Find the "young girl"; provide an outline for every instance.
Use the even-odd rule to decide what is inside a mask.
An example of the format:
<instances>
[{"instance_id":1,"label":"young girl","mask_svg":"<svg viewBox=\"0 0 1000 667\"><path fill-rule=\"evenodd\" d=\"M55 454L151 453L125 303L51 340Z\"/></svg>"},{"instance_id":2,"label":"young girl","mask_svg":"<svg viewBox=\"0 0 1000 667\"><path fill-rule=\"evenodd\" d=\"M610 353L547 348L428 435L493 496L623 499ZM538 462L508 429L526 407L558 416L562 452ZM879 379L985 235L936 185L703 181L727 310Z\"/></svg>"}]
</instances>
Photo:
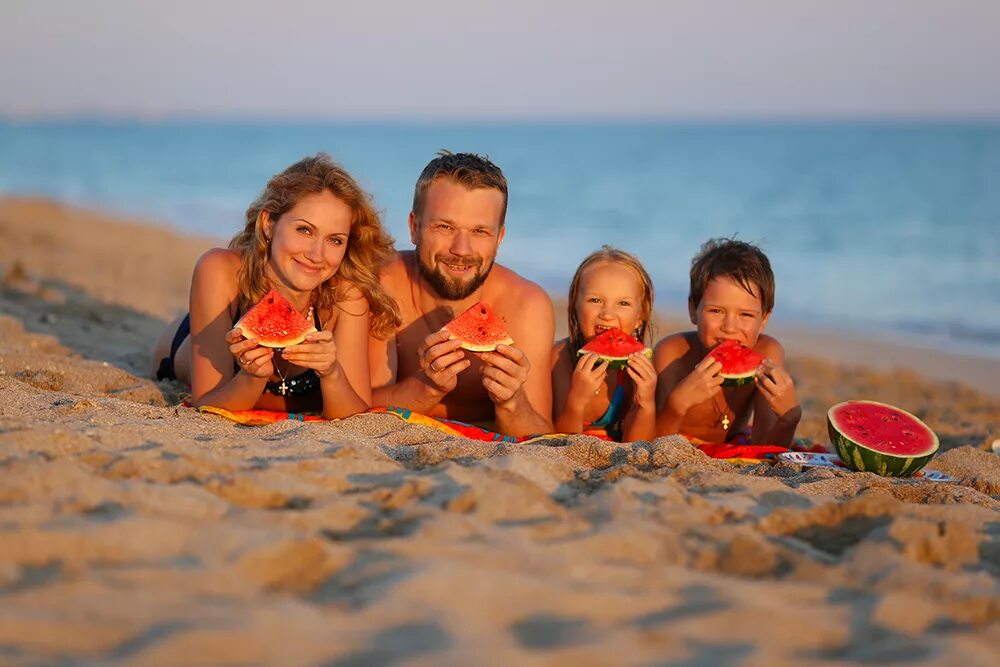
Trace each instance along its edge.
<instances>
[{"instance_id":1,"label":"young girl","mask_svg":"<svg viewBox=\"0 0 1000 667\"><path fill-rule=\"evenodd\" d=\"M384 230L369 197L343 168L323 154L301 160L273 177L246 212L246 224L225 249L215 248L204 254L196 264L192 280L189 314L167 329L155 347L153 360L159 360L157 379L175 378L192 386L191 402L234 410L257 408L295 412L320 412L327 418L343 417L368 409L371 399L368 359L368 334L383 335L400 324L397 305L380 287L379 272L392 256L392 239ZM255 339L245 340L233 324L273 287L318 328L303 343L280 350L259 346Z\"/></svg>"},{"instance_id":2,"label":"young girl","mask_svg":"<svg viewBox=\"0 0 1000 667\"><path fill-rule=\"evenodd\" d=\"M624 370L608 372L607 362L598 363L598 357L590 352L577 357L578 350L591 338L609 328L617 328L646 343L651 333L649 323L654 295L652 282L637 258L629 253L607 246L585 258L577 270L571 284L568 303L569 338L556 342L553 350L552 375L554 421L556 431L566 433L586 432L606 435L616 440L649 440L655 437L655 399L656 374L650 359L641 354L633 354Z\"/></svg>"}]
</instances>

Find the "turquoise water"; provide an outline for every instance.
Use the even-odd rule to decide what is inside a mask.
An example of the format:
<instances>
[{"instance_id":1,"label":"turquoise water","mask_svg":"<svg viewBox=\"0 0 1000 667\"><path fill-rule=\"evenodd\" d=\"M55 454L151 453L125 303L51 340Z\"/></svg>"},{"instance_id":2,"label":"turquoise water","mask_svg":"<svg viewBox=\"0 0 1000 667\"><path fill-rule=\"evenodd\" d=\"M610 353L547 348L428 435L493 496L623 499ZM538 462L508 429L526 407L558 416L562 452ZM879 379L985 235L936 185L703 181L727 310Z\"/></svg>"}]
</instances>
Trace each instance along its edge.
<instances>
[{"instance_id":1,"label":"turquoise water","mask_svg":"<svg viewBox=\"0 0 1000 667\"><path fill-rule=\"evenodd\" d=\"M717 124L371 125L192 122L65 122L57 123L0 124L0 194L38 194L145 217L180 230L227 237L239 227L244 209L270 175L305 154L326 150L347 167L374 196L389 228L403 247L413 182L439 147L487 153L505 170L511 185L507 235L499 260L557 293L564 291L579 260L605 242L638 253L655 280L659 307L684 309L690 258L710 236L733 236L759 243L771 257L777 281L775 321L875 331L926 342L940 348L1000 355L1000 124Z\"/></svg>"}]
</instances>

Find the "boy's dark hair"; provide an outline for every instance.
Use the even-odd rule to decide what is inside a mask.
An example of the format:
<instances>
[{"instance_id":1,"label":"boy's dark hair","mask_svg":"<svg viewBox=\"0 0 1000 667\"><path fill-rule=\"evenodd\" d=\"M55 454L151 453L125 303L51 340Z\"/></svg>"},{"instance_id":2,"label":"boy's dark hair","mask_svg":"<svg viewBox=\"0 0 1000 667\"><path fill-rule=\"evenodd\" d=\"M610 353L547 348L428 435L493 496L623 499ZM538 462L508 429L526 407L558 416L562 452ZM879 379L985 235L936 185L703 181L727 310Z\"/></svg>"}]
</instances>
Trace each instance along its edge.
<instances>
[{"instance_id":1,"label":"boy's dark hair","mask_svg":"<svg viewBox=\"0 0 1000 667\"><path fill-rule=\"evenodd\" d=\"M443 149L426 166L416 182L412 208L413 213L419 218L425 205L427 189L436 178L445 177L470 189L484 188L497 190L502 193L504 202L500 217L500 226L504 226L508 194L507 181L500 168L484 156L472 153L456 153Z\"/></svg>"},{"instance_id":2,"label":"boy's dark hair","mask_svg":"<svg viewBox=\"0 0 1000 667\"><path fill-rule=\"evenodd\" d=\"M720 277L728 277L741 286L749 293L759 297L764 315L772 312L774 305L775 281L769 260L760 248L750 243L729 238L711 238L702 245L697 255L693 258L690 273L689 306L693 309L697 308L709 283L714 279Z\"/></svg>"}]
</instances>

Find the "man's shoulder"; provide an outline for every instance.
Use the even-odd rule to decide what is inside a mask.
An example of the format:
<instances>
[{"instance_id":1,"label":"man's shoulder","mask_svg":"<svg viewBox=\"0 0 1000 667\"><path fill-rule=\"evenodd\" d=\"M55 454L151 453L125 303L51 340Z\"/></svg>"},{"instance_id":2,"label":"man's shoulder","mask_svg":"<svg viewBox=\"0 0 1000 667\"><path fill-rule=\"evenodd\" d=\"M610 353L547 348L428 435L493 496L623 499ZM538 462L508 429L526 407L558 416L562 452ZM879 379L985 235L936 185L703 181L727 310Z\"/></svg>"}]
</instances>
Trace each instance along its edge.
<instances>
[{"instance_id":1,"label":"man's shoulder","mask_svg":"<svg viewBox=\"0 0 1000 667\"><path fill-rule=\"evenodd\" d=\"M502 297L496 300L514 307L536 307L542 305L551 308L552 302L548 293L538 284L518 274L512 270L502 265L495 265L490 275L492 282L491 291Z\"/></svg>"}]
</instances>

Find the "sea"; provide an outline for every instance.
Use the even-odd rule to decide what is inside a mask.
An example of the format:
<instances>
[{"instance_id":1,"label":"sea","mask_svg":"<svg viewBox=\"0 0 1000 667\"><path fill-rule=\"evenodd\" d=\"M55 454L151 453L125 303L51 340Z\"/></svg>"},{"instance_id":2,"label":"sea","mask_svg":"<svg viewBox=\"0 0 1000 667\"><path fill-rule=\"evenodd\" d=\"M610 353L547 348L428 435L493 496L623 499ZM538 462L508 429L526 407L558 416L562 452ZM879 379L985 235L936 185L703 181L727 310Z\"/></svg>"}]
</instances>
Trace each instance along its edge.
<instances>
[{"instance_id":1,"label":"sea","mask_svg":"<svg viewBox=\"0 0 1000 667\"><path fill-rule=\"evenodd\" d=\"M629 122L391 123L191 120L139 121L79 119L41 122L0 121L0 195L37 195L133 216L186 233L228 239L241 225L245 209L271 175L305 155L326 151L347 168L373 196L400 248L410 247L406 224L416 176L440 148L486 154L504 170L510 185L507 232L497 259L558 295L565 293L575 268L586 255L607 243L637 254L654 279L657 307L669 312L685 312L690 258L711 237L734 237L761 245L772 261L777 285L773 322L869 335L938 349L1000 358L1000 122Z\"/></svg>"}]
</instances>

